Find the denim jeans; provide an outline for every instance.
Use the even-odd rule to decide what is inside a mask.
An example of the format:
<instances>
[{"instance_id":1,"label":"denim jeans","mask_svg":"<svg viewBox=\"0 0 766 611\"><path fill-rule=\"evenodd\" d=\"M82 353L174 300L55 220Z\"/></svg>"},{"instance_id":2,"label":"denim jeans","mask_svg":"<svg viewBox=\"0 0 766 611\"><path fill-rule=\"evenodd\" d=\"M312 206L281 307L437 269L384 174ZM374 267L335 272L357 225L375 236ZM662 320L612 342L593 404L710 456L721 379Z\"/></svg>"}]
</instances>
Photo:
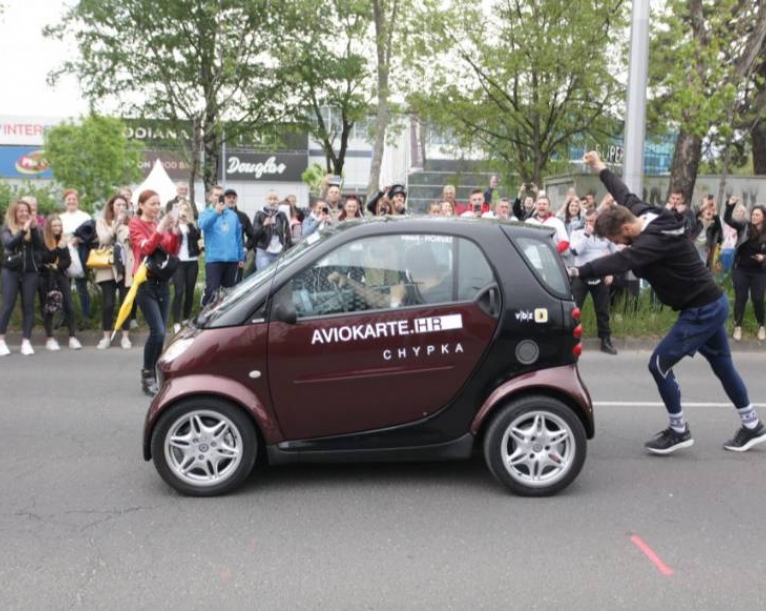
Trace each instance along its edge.
<instances>
[{"instance_id":1,"label":"denim jeans","mask_svg":"<svg viewBox=\"0 0 766 611\"><path fill-rule=\"evenodd\" d=\"M680 389L671 368L685 356L692 356L699 351L708 361L714 373L719 379L727 395L737 409L745 408L750 404L747 390L743 381L734 367L725 326L729 313L728 299L724 293L716 302L699 307L682 310L677 321L653 352L648 367L656 382L659 391L669 413L676 414L682 411Z\"/></svg>"},{"instance_id":2,"label":"denim jeans","mask_svg":"<svg viewBox=\"0 0 766 611\"><path fill-rule=\"evenodd\" d=\"M149 336L144 347L144 362L143 369L153 371L163 350L170 304L170 291L168 282L162 282L147 280L138 289L136 301L141 309L145 320L150 330Z\"/></svg>"},{"instance_id":3,"label":"denim jeans","mask_svg":"<svg viewBox=\"0 0 766 611\"><path fill-rule=\"evenodd\" d=\"M210 302L213 296L219 288L230 288L235 285L238 268L238 262L211 262L206 264L205 268L206 276L206 286L202 301L203 306Z\"/></svg>"},{"instance_id":4,"label":"denim jeans","mask_svg":"<svg viewBox=\"0 0 766 611\"><path fill-rule=\"evenodd\" d=\"M265 250L258 248L260 249L256 249L256 270L260 271L262 269L277 260L281 253L270 253Z\"/></svg>"},{"instance_id":5,"label":"denim jeans","mask_svg":"<svg viewBox=\"0 0 766 611\"><path fill-rule=\"evenodd\" d=\"M17 297L21 293L22 313L22 337L30 340L34 321L34 306L38 287L39 277L36 271L27 272L10 270L4 267L0 271L0 284L2 288L2 304L0 308L0 335L5 335Z\"/></svg>"}]
</instances>

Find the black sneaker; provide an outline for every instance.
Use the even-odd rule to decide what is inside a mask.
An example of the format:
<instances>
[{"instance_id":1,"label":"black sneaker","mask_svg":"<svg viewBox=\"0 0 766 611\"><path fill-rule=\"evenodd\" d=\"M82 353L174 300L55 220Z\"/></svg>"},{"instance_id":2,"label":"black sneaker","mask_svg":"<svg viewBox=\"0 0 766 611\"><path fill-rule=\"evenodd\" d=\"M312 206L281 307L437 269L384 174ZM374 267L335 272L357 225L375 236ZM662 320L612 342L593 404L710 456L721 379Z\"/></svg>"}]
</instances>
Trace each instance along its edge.
<instances>
[{"instance_id":1,"label":"black sneaker","mask_svg":"<svg viewBox=\"0 0 766 611\"><path fill-rule=\"evenodd\" d=\"M601 351L608 354L613 355L619 354L612 344L610 338L606 337L601 339Z\"/></svg>"},{"instance_id":2,"label":"black sneaker","mask_svg":"<svg viewBox=\"0 0 766 611\"><path fill-rule=\"evenodd\" d=\"M743 452L762 442L766 441L766 428L761 421L753 430L743 426L736 432L734 438L724 444L724 448L731 451Z\"/></svg>"},{"instance_id":3,"label":"black sneaker","mask_svg":"<svg viewBox=\"0 0 766 611\"><path fill-rule=\"evenodd\" d=\"M682 434L675 431L670 427L660 432L651 440L645 443L646 449L651 453L663 455L668 454L680 449L692 446L694 442L687 424L686 429Z\"/></svg>"}]
</instances>

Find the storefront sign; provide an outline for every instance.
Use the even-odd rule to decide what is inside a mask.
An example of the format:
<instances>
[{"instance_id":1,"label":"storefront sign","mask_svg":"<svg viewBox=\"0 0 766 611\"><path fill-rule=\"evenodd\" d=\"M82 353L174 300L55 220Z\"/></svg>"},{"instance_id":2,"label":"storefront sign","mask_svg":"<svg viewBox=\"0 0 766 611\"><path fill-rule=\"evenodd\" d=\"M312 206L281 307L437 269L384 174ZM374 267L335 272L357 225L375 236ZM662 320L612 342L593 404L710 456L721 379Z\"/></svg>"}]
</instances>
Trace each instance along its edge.
<instances>
[{"instance_id":1,"label":"storefront sign","mask_svg":"<svg viewBox=\"0 0 766 611\"><path fill-rule=\"evenodd\" d=\"M22 146L0 146L0 177L4 178L27 179L49 179L53 177L51 170L47 162L44 158L42 149L38 147Z\"/></svg>"},{"instance_id":2,"label":"storefront sign","mask_svg":"<svg viewBox=\"0 0 766 611\"><path fill-rule=\"evenodd\" d=\"M46 118L40 117L0 116L0 145L25 146L42 147L45 132L52 127L60 123L63 119L59 117L50 117Z\"/></svg>"},{"instance_id":3,"label":"storefront sign","mask_svg":"<svg viewBox=\"0 0 766 611\"><path fill-rule=\"evenodd\" d=\"M141 168L144 178L148 176L152 169L156 160L160 160L169 177L174 180L183 180L188 181L190 177L190 165L177 153L172 151L154 150L146 150L144 153L144 159L141 164Z\"/></svg>"},{"instance_id":4,"label":"storefront sign","mask_svg":"<svg viewBox=\"0 0 766 611\"><path fill-rule=\"evenodd\" d=\"M301 176L308 164L308 154L230 153L226 155L225 166L226 180L232 181L255 182L301 182Z\"/></svg>"}]
</instances>

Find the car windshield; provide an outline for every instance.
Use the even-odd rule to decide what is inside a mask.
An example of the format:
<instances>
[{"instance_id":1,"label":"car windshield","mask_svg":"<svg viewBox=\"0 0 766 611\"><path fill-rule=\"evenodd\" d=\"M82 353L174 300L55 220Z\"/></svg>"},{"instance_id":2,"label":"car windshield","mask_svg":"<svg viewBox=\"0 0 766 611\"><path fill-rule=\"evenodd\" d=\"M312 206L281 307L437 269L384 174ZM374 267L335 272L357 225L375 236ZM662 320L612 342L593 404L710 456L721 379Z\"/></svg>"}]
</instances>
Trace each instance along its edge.
<instances>
[{"instance_id":1,"label":"car windshield","mask_svg":"<svg viewBox=\"0 0 766 611\"><path fill-rule=\"evenodd\" d=\"M236 306L260 287L272 281L277 272L292 261L312 249L335 232L331 229L313 233L291 248L278 258L276 262L256 272L242 281L230 290L222 293L220 298L210 304L200 312L196 320L197 327L203 327L211 323L221 315Z\"/></svg>"}]
</instances>

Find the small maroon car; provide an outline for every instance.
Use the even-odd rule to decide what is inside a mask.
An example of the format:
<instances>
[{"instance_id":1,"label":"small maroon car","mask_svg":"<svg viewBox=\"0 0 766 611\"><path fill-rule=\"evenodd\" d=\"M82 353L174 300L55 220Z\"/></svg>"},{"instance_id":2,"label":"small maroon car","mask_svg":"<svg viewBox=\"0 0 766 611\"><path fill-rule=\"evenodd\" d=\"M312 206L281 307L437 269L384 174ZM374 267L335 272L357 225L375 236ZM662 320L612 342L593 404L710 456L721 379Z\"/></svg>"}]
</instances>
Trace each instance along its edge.
<instances>
[{"instance_id":1,"label":"small maroon car","mask_svg":"<svg viewBox=\"0 0 766 611\"><path fill-rule=\"evenodd\" d=\"M480 448L494 477L518 495L548 496L565 488L576 478L586 460L586 441L595 434L591 401L577 369L581 328L565 270L547 229L491 220L432 218L381 219L343 224L306 238L270 266L243 281L175 337L158 363L159 392L150 405L145 424L144 453L168 484L184 494L206 496L228 492L245 482L257 459L276 464L317 461L395 461L466 459Z\"/></svg>"}]
</instances>

